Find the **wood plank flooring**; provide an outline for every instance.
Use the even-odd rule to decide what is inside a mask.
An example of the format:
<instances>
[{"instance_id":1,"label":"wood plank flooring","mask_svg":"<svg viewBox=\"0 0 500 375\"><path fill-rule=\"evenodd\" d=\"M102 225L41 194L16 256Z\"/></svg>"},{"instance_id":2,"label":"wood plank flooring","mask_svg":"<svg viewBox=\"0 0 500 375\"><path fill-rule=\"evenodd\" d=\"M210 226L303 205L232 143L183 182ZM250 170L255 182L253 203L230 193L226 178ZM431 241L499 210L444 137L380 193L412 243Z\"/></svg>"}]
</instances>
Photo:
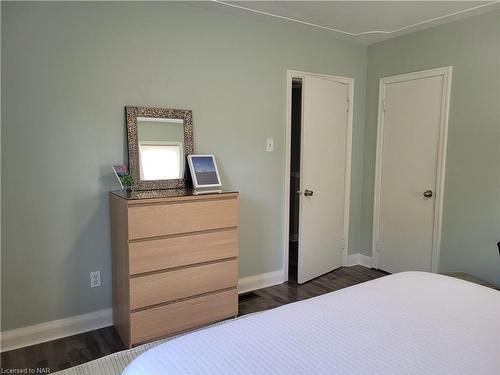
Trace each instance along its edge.
<instances>
[{"instance_id":1,"label":"wood plank flooring","mask_svg":"<svg viewBox=\"0 0 500 375\"><path fill-rule=\"evenodd\" d=\"M389 274L381 270L371 269L361 266L353 266L351 267L343 267L326 274L301 285L293 281L254 291L250 293L240 295L239 302L239 314L243 315L276 307L292 302L300 301L309 298L340 289L377 278Z\"/></svg>"},{"instance_id":2,"label":"wood plank flooring","mask_svg":"<svg viewBox=\"0 0 500 375\"><path fill-rule=\"evenodd\" d=\"M25 372L20 373L29 373L29 369L35 369L35 373L41 373L45 368L53 372L81 364L121 350L126 349L112 326L100 329L2 353L0 360L1 373L9 373L9 369L18 369ZM360 266L343 267L301 285L292 281L240 295L239 302L239 314L243 315L276 307L289 303L302 300L340 289L386 275L385 272Z\"/></svg>"}]
</instances>

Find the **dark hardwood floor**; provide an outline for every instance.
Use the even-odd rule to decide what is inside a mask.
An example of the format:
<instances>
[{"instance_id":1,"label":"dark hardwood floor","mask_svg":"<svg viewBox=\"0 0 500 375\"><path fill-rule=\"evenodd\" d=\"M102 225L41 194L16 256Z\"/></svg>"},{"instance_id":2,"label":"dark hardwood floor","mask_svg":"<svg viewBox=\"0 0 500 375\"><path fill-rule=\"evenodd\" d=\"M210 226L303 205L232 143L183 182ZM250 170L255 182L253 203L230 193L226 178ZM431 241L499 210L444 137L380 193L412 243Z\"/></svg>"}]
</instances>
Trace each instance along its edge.
<instances>
[{"instance_id":1,"label":"dark hardwood floor","mask_svg":"<svg viewBox=\"0 0 500 375\"><path fill-rule=\"evenodd\" d=\"M243 315L276 307L292 302L300 301L309 298L317 296L383 276L389 274L380 270L372 269L361 266L353 266L351 267L343 267L326 274L301 285L292 281L240 295L239 302L239 314Z\"/></svg>"},{"instance_id":2,"label":"dark hardwood floor","mask_svg":"<svg viewBox=\"0 0 500 375\"><path fill-rule=\"evenodd\" d=\"M2 353L1 358L1 373L9 373L9 369L27 369L26 374L31 369L49 369L53 372L84 363L118 351L126 349L112 326L100 329ZM243 315L276 307L289 303L302 300L340 289L386 275L385 272L360 266L343 267L301 285L292 281L240 295L239 300L239 314Z\"/></svg>"}]
</instances>

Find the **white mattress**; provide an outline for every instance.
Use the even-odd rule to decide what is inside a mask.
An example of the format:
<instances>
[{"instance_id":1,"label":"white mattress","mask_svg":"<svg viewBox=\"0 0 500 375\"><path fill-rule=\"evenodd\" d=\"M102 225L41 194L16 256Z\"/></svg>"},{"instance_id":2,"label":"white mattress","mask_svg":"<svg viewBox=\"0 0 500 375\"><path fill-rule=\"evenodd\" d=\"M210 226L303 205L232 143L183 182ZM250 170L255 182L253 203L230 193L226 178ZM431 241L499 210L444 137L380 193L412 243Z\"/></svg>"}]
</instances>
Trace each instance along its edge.
<instances>
[{"instance_id":1,"label":"white mattress","mask_svg":"<svg viewBox=\"0 0 500 375\"><path fill-rule=\"evenodd\" d=\"M464 281L441 275L419 272L405 272L388 276L307 300L287 305L186 335L160 345L139 356L123 372L127 375L150 374L404 374L500 374L500 292Z\"/></svg>"}]
</instances>

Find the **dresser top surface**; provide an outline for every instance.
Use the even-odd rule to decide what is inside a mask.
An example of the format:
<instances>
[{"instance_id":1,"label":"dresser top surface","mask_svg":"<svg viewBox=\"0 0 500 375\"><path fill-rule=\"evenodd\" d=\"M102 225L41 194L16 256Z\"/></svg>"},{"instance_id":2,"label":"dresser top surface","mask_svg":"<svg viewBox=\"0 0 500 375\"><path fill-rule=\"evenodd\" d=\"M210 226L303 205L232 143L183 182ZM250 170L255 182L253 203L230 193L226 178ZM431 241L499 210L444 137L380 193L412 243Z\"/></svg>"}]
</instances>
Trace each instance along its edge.
<instances>
[{"instance_id":1,"label":"dresser top surface","mask_svg":"<svg viewBox=\"0 0 500 375\"><path fill-rule=\"evenodd\" d=\"M236 194L236 191L203 191L191 189L162 189L158 190L146 190L142 191L120 190L113 191L110 193L127 200L159 199L160 198L189 197L196 197L209 196L231 194Z\"/></svg>"}]
</instances>

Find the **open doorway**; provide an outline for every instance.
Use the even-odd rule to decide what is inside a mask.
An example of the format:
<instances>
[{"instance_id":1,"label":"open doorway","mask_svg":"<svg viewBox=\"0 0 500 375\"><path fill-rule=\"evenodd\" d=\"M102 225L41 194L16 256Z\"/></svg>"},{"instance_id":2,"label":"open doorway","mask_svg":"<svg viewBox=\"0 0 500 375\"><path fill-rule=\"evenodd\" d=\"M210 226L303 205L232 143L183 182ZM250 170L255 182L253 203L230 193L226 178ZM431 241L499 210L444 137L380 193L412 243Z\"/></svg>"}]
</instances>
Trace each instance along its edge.
<instances>
[{"instance_id":1,"label":"open doorway","mask_svg":"<svg viewBox=\"0 0 500 375\"><path fill-rule=\"evenodd\" d=\"M294 71L287 71L287 87L284 198L284 280L291 280L301 284L340 267L347 262L351 150L352 138L352 109L354 80L350 78Z\"/></svg>"},{"instance_id":2,"label":"open doorway","mask_svg":"<svg viewBox=\"0 0 500 375\"><path fill-rule=\"evenodd\" d=\"M288 276L290 280L297 282L298 262L298 248L299 226L299 212L300 198L297 192L300 191L300 163L302 112L302 79L294 78L292 81L291 104L291 140L290 179L290 198L289 202L290 206L289 216L289 272Z\"/></svg>"}]
</instances>

